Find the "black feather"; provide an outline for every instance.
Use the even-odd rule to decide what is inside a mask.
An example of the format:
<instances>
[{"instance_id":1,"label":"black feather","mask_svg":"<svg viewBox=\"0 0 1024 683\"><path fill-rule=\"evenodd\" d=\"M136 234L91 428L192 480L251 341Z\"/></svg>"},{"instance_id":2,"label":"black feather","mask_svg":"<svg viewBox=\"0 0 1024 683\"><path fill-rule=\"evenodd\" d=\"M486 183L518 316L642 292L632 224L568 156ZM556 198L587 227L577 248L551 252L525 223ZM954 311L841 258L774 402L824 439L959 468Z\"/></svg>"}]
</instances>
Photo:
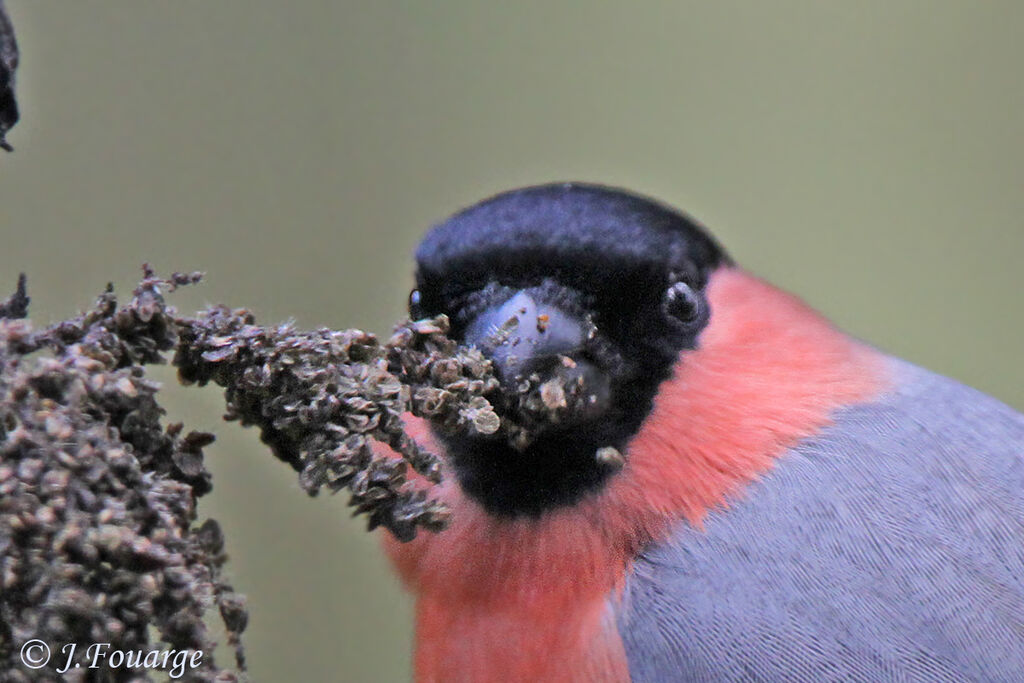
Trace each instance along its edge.
<instances>
[{"instance_id":1,"label":"black feather","mask_svg":"<svg viewBox=\"0 0 1024 683\"><path fill-rule=\"evenodd\" d=\"M711 314L703 292L712 270L732 262L719 245L696 223L683 214L650 199L613 188L585 184L565 183L525 188L497 195L458 213L428 232L417 251L418 315L448 314L456 337L482 300L489 305L494 293L538 286L553 281L584 304L600 335L596 345L613 380L613 408L599 419L546 433L525 451L516 450L499 438L438 435L447 443L462 488L494 514L505 516L536 516L552 508L574 503L603 484L616 470L595 458L596 449L609 445L623 451L649 412L659 384L667 378L681 351L695 348ZM682 311L678 301L666 308L666 292L679 283L690 311Z\"/></svg>"}]
</instances>

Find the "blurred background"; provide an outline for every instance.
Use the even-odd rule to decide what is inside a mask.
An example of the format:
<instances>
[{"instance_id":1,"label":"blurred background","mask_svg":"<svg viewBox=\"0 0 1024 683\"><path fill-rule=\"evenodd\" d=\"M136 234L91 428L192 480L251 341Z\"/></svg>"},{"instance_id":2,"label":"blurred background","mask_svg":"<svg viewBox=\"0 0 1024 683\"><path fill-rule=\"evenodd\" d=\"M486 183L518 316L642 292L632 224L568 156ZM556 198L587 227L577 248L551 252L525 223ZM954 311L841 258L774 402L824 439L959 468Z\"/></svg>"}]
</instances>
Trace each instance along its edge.
<instances>
[{"instance_id":1,"label":"blurred background","mask_svg":"<svg viewBox=\"0 0 1024 683\"><path fill-rule=\"evenodd\" d=\"M147 260L159 270L205 270L205 284L173 295L183 312L214 302L250 307L265 324L293 317L302 326L360 327L384 334L402 314L412 274L411 252L426 227L458 208L503 189L553 180L577 179L625 186L681 207L711 228L740 264L799 294L856 336L1024 408L1022 257L1024 253L1024 41L1024 4L1015 2L598 2L442 3L237 0L48 2L7 0L23 54L18 84L23 120L7 137L17 151L0 155L0 298L12 291L18 271L28 272L32 317L39 325L75 313L111 280L127 295ZM207 453L216 487L200 508L226 528L232 582L251 599L246 644L255 681L401 681L409 678L412 604L393 578L373 538L348 518L344 497L306 499L291 470L260 446L255 432L220 422L220 392L177 387L172 372L160 369L171 419L218 433Z\"/></svg>"}]
</instances>

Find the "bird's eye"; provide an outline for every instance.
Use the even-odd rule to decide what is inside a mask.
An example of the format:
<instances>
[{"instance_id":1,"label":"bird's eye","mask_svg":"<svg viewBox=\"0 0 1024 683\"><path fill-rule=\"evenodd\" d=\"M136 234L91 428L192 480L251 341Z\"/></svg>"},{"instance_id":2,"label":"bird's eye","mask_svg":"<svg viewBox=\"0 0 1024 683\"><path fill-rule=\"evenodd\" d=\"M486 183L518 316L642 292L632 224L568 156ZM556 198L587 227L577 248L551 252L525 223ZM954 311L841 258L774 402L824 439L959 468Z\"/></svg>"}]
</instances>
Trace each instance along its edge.
<instances>
[{"instance_id":1,"label":"bird's eye","mask_svg":"<svg viewBox=\"0 0 1024 683\"><path fill-rule=\"evenodd\" d=\"M409 293L408 304L408 309L410 316L414 321L425 317L425 315L421 305L421 294L418 289L414 289Z\"/></svg>"},{"instance_id":2,"label":"bird's eye","mask_svg":"<svg viewBox=\"0 0 1024 683\"><path fill-rule=\"evenodd\" d=\"M665 314L684 324L692 323L700 317L702 303L699 295L685 282L676 282L667 289L663 298L662 307Z\"/></svg>"}]
</instances>

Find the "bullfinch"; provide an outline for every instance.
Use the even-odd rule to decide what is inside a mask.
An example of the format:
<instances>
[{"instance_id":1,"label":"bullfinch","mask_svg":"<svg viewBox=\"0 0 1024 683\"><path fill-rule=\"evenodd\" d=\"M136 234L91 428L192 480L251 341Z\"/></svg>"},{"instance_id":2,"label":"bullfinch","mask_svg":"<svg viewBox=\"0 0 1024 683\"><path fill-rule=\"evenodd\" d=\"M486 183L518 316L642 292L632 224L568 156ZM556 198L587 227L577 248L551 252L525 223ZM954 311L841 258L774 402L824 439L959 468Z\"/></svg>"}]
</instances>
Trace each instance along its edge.
<instances>
[{"instance_id":1,"label":"bullfinch","mask_svg":"<svg viewBox=\"0 0 1024 683\"><path fill-rule=\"evenodd\" d=\"M416 252L416 285L408 300L412 317L448 315L453 337L489 356L506 395L557 376L550 420L532 423L528 439L512 440L497 435L444 433L410 417L408 431L421 445L443 455L447 475L436 494L452 508L451 528L404 543L384 540L392 561L416 598L415 676L420 682L559 681L613 682L732 681L1024 681L1024 416L987 395L877 350L841 332L806 304L741 269L702 227L685 215L648 198L603 186L569 183L531 187L503 193L461 211L429 231ZM513 421L523 403L496 400L496 410ZM559 386L583 391L571 411Z\"/></svg>"}]
</instances>

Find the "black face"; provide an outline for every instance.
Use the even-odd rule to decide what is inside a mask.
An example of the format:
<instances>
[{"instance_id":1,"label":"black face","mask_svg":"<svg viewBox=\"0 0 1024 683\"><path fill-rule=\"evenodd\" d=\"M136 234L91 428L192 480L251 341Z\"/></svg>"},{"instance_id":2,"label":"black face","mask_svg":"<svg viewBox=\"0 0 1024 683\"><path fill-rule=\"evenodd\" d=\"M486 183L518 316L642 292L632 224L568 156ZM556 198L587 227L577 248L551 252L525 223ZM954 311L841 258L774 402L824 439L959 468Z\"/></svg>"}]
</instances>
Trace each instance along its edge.
<instances>
[{"instance_id":1,"label":"black face","mask_svg":"<svg viewBox=\"0 0 1024 683\"><path fill-rule=\"evenodd\" d=\"M688 218L645 198L599 186L560 184L522 189L502 194L462 211L429 232L417 250L417 287L410 297L410 312L415 318L443 313L451 318L453 338L478 347L491 358L503 386L502 395L490 398L499 414L521 424L530 424L529 437L511 441L507 438L438 434L447 447L462 488L493 514L503 516L537 516L547 510L574 503L602 486L619 468L619 459L607 457L607 446L623 452L649 412L658 386L668 376L681 350L694 348L711 314L703 292L710 272L729 260L716 243ZM520 394L526 386L549 382L576 390L573 409L552 412L546 421L532 413Z\"/></svg>"}]
</instances>

